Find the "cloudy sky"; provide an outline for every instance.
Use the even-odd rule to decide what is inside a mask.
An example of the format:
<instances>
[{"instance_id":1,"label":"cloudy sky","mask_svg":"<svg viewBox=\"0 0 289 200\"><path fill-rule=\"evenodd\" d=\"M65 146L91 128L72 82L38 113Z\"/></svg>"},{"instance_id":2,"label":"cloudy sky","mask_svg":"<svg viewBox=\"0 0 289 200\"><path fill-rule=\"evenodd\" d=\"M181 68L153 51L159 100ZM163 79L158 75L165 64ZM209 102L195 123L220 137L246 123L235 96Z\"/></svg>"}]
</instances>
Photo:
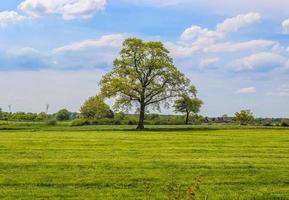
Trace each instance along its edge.
<instances>
[{"instance_id":1,"label":"cloudy sky","mask_svg":"<svg viewBox=\"0 0 289 200\"><path fill-rule=\"evenodd\" d=\"M122 41L128 37L140 37L146 40L161 40L170 51L177 67L189 77L199 90L199 96L204 100L205 104L202 110L202 115L217 116L224 114L232 114L241 109L251 109L257 116L280 117L289 117L289 107L289 1L285 0L174 0L10 0L0 2L0 106L5 111L11 103L13 111L42 112L45 108L45 104L50 103L52 112L64 107L76 112L86 97L96 94L98 90L98 82L102 75L111 69L112 61L120 50Z\"/></svg>"}]
</instances>

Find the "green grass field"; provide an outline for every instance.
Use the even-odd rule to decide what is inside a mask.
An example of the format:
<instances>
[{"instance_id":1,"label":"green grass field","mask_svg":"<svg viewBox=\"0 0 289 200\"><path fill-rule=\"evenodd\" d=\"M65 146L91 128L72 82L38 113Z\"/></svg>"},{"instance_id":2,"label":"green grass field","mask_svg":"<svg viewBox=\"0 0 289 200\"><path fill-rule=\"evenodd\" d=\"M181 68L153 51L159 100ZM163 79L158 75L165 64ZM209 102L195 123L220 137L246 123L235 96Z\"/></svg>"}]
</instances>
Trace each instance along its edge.
<instances>
[{"instance_id":1,"label":"green grass field","mask_svg":"<svg viewBox=\"0 0 289 200\"><path fill-rule=\"evenodd\" d=\"M103 131L89 130L85 131L75 130L32 130L0 130L0 199L7 199L144 199L177 199L176 196L187 196L188 187L192 187L196 183L196 179L200 181L200 188L196 192L196 199L205 199L205 195L210 199L289 199L289 129L239 129L217 130L149 131L142 132L130 131Z\"/></svg>"}]
</instances>

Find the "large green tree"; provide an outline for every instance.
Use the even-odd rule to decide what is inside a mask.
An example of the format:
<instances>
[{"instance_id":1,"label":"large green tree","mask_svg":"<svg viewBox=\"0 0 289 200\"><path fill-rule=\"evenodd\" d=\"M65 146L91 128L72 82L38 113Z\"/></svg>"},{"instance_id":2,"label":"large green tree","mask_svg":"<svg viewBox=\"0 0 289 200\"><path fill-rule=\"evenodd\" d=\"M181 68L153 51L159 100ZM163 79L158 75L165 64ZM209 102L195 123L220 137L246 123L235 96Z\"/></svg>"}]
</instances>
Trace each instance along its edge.
<instances>
[{"instance_id":1,"label":"large green tree","mask_svg":"<svg viewBox=\"0 0 289 200\"><path fill-rule=\"evenodd\" d=\"M199 112L201 107L203 103L198 97L197 99L197 91L195 87L193 86L191 86L188 91L183 92L179 98L175 101L174 107L176 112L186 113L186 118L185 123L188 124L189 124L189 117L191 113L195 114L195 115Z\"/></svg>"},{"instance_id":2,"label":"large green tree","mask_svg":"<svg viewBox=\"0 0 289 200\"><path fill-rule=\"evenodd\" d=\"M107 117L111 114L110 109L110 108L104 101L103 97L99 95L95 95L97 96L90 97L87 99L81 107L80 111L81 117L89 119L98 119L102 118Z\"/></svg>"},{"instance_id":3,"label":"large green tree","mask_svg":"<svg viewBox=\"0 0 289 200\"><path fill-rule=\"evenodd\" d=\"M115 109L124 108L130 109L135 105L139 112L139 121L137 129L144 129L144 120L145 114L148 108L151 107L155 109L160 109L160 103L162 102L169 103L169 99L173 97L177 97L181 91L185 90L188 86L190 81L174 66L173 59L169 56L169 52L161 42L144 42L143 40L135 38L130 38L125 40L119 58L115 59L112 71L104 76L103 77L100 83L101 91L104 96L109 98L116 97Z\"/></svg>"}]
</instances>

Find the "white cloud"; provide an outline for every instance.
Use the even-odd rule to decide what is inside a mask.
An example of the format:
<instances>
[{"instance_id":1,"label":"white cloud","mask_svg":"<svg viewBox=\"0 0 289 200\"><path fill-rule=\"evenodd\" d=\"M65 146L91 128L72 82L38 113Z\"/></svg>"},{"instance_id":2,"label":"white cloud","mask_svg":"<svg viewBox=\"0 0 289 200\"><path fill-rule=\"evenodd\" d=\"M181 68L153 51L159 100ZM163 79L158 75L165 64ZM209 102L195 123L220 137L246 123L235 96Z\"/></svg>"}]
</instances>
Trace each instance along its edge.
<instances>
[{"instance_id":1,"label":"white cloud","mask_svg":"<svg viewBox=\"0 0 289 200\"><path fill-rule=\"evenodd\" d=\"M172 53L172 55L176 55L178 57L187 57L198 51L209 52L232 52L241 51L249 49L265 48L273 45L277 43L276 42L265 40L253 40L244 42L234 43L226 42L222 42L230 32L235 32L244 27L251 25L260 21L261 17L260 13L247 13L249 14L239 15L235 17L224 20L222 23L218 24L216 30L211 30L194 25L188 28L181 34L179 42L174 44L168 42L168 46Z\"/></svg>"},{"instance_id":2,"label":"white cloud","mask_svg":"<svg viewBox=\"0 0 289 200\"><path fill-rule=\"evenodd\" d=\"M113 34L109 35L104 35L97 39L86 40L69 44L52 50L48 53L44 53L35 49L30 47L18 48L13 48L0 50L0 64L1 62L0 70L34 69L43 69L47 68L56 69L90 69L111 67L113 60L117 57L123 41L125 40L126 36L125 34Z\"/></svg>"},{"instance_id":3,"label":"white cloud","mask_svg":"<svg viewBox=\"0 0 289 200\"><path fill-rule=\"evenodd\" d=\"M93 17L95 13L99 11L104 9L106 4L106 0L26 0L19 4L18 9L22 10L23 11L29 15L33 17L39 17L45 15L54 14L58 14L62 15L65 20L69 20L78 18L83 19L85 19Z\"/></svg>"},{"instance_id":4,"label":"white cloud","mask_svg":"<svg viewBox=\"0 0 289 200\"><path fill-rule=\"evenodd\" d=\"M113 34L109 35L104 35L97 39L86 40L69 44L52 50L52 57L54 66L61 68L93 68L100 67L104 68L112 65L113 59L117 56L123 42L126 37L126 34Z\"/></svg>"},{"instance_id":5,"label":"white cloud","mask_svg":"<svg viewBox=\"0 0 289 200\"><path fill-rule=\"evenodd\" d=\"M221 58L215 57L211 58L209 58L201 60L199 65L201 69L209 69L218 67L216 65L219 63L220 59Z\"/></svg>"},{"instance_id":6,"label":"white cloud","mask_svg":"<svg viewBox=\"0 0 289 200\"><path fill-rule=\"evenodd\" d=\"M243 15L239 15L235 17L227 19L222 23L217 25L217 32L224 33L235 32L239 30L239 29L253 24L260 21L261 19L261 15L258 13L250 13Z\"/></svg>"},{"instance_id":7,"label":"white cloud","mask_svg":"<svg viewBox=\"0 0 289 200\"><path fill-rule=\"evenodd\" d=\"M166 49L167 47L173 57L176 58L183 58L191 56L194 52L198 51L200 49L196 46L191 46L193 47L188 46L184 46L170 42L167 42L165 43Z\"/></svg>"},{"instance_id":8,"label":"white cloud","mask_svg":"<svg viewBox=\"0 0 289 200\"><path fill-rule=\"evenodd\" d=\"M218 43L205 48L205 51L214 52L234 52L248 50L254 50L263 49L269 47L271 47L277 44L275 41L265 40L251 40L249 41L242 42L236 43L232 43L228 42L224 43Z\"/></svg>"},{"instance_id":9,"label":"white cloud","mask_svg":"<svg viewBox=\"0 0 289 200\"><path fill-rule=\"evenodd\" d=\"M25 69L38 69L47 67L49 62L45 55L44 55L39 51L33 48L29 47L25 47L23 48L12 48L1 50L0 51L0 64L1 62L0 70L6 70Z\"/></svg>"},{"instance_id":10,"label":"white cloud","mask_svg":"<svg viewBox=\"0 0 289 200\"><path fill-rule=\"evenodd\" d=\"M125 38L125 35L123 34L113 34L109 35L105 35L97 39L86 40L70 44L57 48L53 50L53 53L60 53L70 51L81 51L89 48L98 47L105 47L120 48Z\"/></svg>"},{"instance_id":11,"label":"white cloud","mask_svg":"<svg viewBox=\"0 0 289 200\"><path fill-rule=\"evenodd\" d=\"M273 96L284 97L289 97L289 85L284 85L280 87L274 92L267 93L267 95Z\"/></svg>"},{"instance_id":12,"label":"white cloud","mask_svg":"<svg viewBox=\"0 0 289 200\"><path fill-rule=\"evenodd\" d=\"M24 48L12 49L7 50L7 54L11 56L36 56L40 54L41 53L37 50L31 47L22 47Z\"/></svg>"},{"instance_id":13,"label":"white cloud","mask_svg":"<svg viewBox=\"0 0 289 200\"><path fill-rule=\"evenodd\" d=\"M288 34L289 34L289 19L285 20L282 22L283 33Z\"/></svg>"},{"instance_id":14,"label":"white cloud","mask_svg":"<svg viewBox=\"0 0 289 200\"><path fill-rule=\"evenodd\" d=\"M10 24L14 24L23 20L27 19L26 17L22 16L20 16L17 12L13 11L2 11L4 12L0 12L0 28L3 27L5 27L9 25Z\"/></svg>"},{"instance_id":15,"label":"white cloud","mask_svg":"<svg viewBox=\"0 0 289 200\"><path fill-rule=\"evenodd\" d=\"M188 28L182 33L181 38L182 41L197 41L203 38L207 38L207 39L211 38L213 41L217 38L221 36L215 31L208 30L207 28L204 28L197 26L194 25Z\"/></svg>"},{"instance_id":16,"label":"white cloud","mask_svg":"<svg viewBox=\"0 0 289 200\"><path fill-rule=\"evenodd\" d=\"M245 87L247 88L242 88L235 92L238 94L249 94L256 93L256 88L254 87Z\"/></svg>"},{"instance_id":17,"label":"white cloud","mask_svg":"<svg viewBox=\"0 0 289 200\"><path fill-rule=\"evenodd\" d=\"M255 70L264 69L262 70L271 69L277 67L282 67L285 63L286 59L282 56L274 53L266 52L261 52L259 53L253 54L247 57L246 57L233 61L231 64L232 67L238 70Z\"/></svg>"}]
</instances>

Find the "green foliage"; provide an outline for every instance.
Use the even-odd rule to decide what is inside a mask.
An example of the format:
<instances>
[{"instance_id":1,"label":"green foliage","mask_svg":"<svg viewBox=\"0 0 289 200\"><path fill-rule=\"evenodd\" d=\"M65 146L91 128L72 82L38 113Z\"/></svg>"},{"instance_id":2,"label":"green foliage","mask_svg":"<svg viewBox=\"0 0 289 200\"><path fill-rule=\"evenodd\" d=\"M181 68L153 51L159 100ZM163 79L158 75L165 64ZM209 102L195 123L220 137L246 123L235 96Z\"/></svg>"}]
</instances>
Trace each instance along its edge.
<instances>
[{"instance_id":1,"label":"green foliage","mask_svg":"<svg viewBox=\"0 0 289 200\"><path fill-rule=\"evenodd\" d=\"M48 115L46 113L42 112L38 114L37 115L36 120L39 121L44 121L48 119Z\"/></svg>"},{"instance_id":2,"label":"green foliage","mask_svg":"<svg viewBox=\"0 0 289 200\"><path fill-rule=\"evenodd\" d=\"M272 120L270 119L266 119L260 122L260 124L261 122L263 126L273 126Z\"/></svg>"},{"instance_id":3,"label":"green foliage","mask_svg":"<svg viewBox=\"0 0 289 200\"><path fill-rule=\"evenodd\" d=\"M57 121L54 119L50 120L49 119L46 123L46 125L51 126L56 126L57 125Z\"/></svg>"},{"instance_id":4,"label":"green foliage","mask_svg":"<svg viewBox=\"0 0 289 200\"><path fill-rule=\"evenodd\" d=\"M283 119L281 122L281 126L285 127L289 127L289 120L287 119Z\"/></svg>"},{"instance_id":5,"label":"green foliage","mask_svg":"<svg viewBox=\"0 0 289 200\"><path fill-rule=\"evenodd\" d=\"M191 86L187 91L183 92L184 93L180 95L179 99L176 100L174 106L176 112L185 113L186 113L186 119L185 123L188 124L189 122L189 117L192 112L195 116L199 112L201 107L203 103L202 100L201 100L196 96L197 92L196 88L193 86Z\"/></svg>"},{"instance_id":6,"label":"green foliage","mask_svg":"<svg viewBox=\"0 0 289 200\"><path fill-rule=\"evenodd\" d=\"M12 114L8 112L2 112L1 115L1 120L11 120L12 118Z\"/></svg>"},{"instance_id":7,"label":"green foliage","mask_svg":"<svg viewBox=\"0 0 289 200\"><path fill-rule=\"evenodd\" d=\"M37 114L31 113L19 112L18 112L11 114L11 115L10 119L18 121L36 121L37 117Z\"/></svg>"},{"instance_id":8,"label":"green foliage","mask_svg":"<svg viewBox=\"0 0 289 200\"><path fill-rule=\"evenodd\" d=\"M100 95L96 95L96 96L91 97L87 100L85 102L80 109L81 117L88 119L96 119L105 118L111 115L111 111L109 107L104 101L104 100Z\"/></svg>"},{"instance_id":9,"label":"green foliage","mask_svg":"<svg viewBox=\"0 0 289 200\"><path fill-rule=\"evenodd\" d=\"M87 119L76 119L71 122L71 126L80 126L91 125L90 121Z\"/></svg>"},{"instance_id":10,"label":"green foliage","mask_svg":"<svg viewBox=\"0 0 289 200\"><path fill-rule=\"evenodd\" d=\"M241 124L242 125L246 125L252 122L254 119L253 113L249 110L241 110L240 112L236 112L235 115L235 120Z\"/></svg>"},{"instance_id":11,"label":"green foliage","mask_svg":"<svg viewBox=\"0 0 289 200\"><path fill-rule=\"evenodd\" d=\"M56 114L56 119L59 121L66 121L70 119L70 112L66 109L63 109L59 110Z\"/></svg>"},{"instance_id":12,"label":"green foliage","mask_svg":"<svg viewBox=\"0 0 289 200\"><path fill-rule=\"evenodd\" d=\"M124 120L126 116L125 115L123 112L118 112L120 113L115 113L114 117L115 119L120 121Z\"/></svg>"},{"instance_id":13,"label":"green foliage","mask_svg":"<svg viewBox=\"0 0 289 200\"><path fill-rule=\"evenodd\" d=\"M161 42L145 42L140 39L131 38L124 41L122 50L121 50L119 58L115 59L112 71L104 76L103 77L100 83L102 95L109 98L116 97L116 101L114 108L118 110L130 110L134 104L139 109L139 129L143 129L145 113L149 107L160 110L160 102L166 102L170 98L175 97L188 86L189 80L174 66L172 58L170 58L168 51Z\"/></svg>"}]
</instances>

